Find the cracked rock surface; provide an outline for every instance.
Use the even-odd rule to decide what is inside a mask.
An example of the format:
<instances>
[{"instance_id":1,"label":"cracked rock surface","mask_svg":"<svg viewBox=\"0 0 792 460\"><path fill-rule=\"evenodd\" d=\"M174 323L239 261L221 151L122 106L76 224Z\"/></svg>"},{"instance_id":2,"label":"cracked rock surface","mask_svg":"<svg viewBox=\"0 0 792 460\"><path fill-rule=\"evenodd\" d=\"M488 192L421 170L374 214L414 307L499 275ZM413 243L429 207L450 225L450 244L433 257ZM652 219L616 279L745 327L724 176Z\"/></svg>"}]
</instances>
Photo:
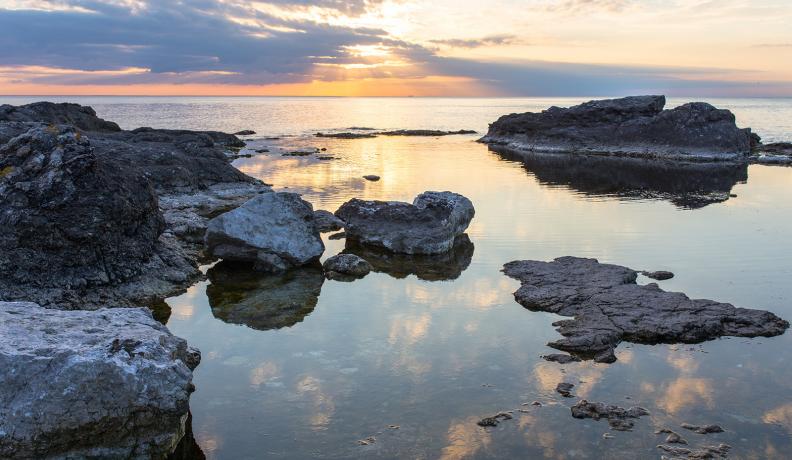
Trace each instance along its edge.
<instances>
[{"instance_id":1,"label":"cracked rock surface","mask_svg":"<svg viewBox=\"0 0 792 460\"><path fill-rule=\"evenodd\" d=\"M663 343L696 343L724 336L756 337L781 335L789 326L788 322L767 311L734 307L730 304L703 299L691 299L682 293L664 291L655 284L636 285L637 272L627 267L600 263L595 259L571 257L562 257L549 262L524 260L507 263L503 270L505 274L520 281L522 286L514 293L517 302L530 310L550 312L573 318L554 322L563 338L547 345L586 359L594 358L598 362L615 362L614 349L623 341L648 344Z\"/></svg>"}]
</instances>

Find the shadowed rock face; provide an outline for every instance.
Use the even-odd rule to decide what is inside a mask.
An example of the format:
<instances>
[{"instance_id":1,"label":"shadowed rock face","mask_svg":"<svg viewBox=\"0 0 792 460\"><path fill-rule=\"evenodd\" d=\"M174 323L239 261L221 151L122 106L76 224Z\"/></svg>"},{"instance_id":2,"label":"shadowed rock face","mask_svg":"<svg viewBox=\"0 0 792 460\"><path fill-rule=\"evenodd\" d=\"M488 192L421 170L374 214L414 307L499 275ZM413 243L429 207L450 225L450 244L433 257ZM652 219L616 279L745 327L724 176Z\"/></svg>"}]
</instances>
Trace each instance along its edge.
<instances>
[{"instance_id":1,"label":"shadowed rock face","mask_svg":"<svg viewBox=\"0 0 792 460\"><path fill-rule=\"evenodd\" d=\"M347 241L344 253L357 255L369 262L375 272L385 273L399 280L413 274L420 279L428 281L440 281L457 279L470 264L474 251L474 245L470 240L467 234L462 234L456 238L450 251L441 254L427 255L415 255L394 253L384 249L360 244L350 240Z\"/></svg>"},{"instance_id":2,"label":"shadowed rock face","mask_svg":"<svg viewBox=\"0 0 792 460\"><path fill-rule=\"evenodd\" d=\"M744 163L712 162L652 161L634 158L625 158L518 151L490 145L489 149L504 159L521 162L528 173L534 176L541 184L560 185L590 196L608 196L627 200L640 199L666 200L683 209L697 209L715 203L723 202L729 199L732 188L738 183L744 183L748 178L748 165Z\"/></svg>"},{"instance_id":3,"label":"shadowed rock face","mask_svg":"<svg viewBox=\"0 0 792 460\"><path fill-rule=\"evenodd\" d=\"M70 126L35 127L0 147L0 244L0 285L17 283L38 287L80 287L112 284L127 280L138 274L153 255L164 225L154 190L142 174L130 174L97 157L89 140Z\"/></svg>"},{"instance_id":4,"label":"shadowed rock face","mask_svg":"<svg viewBox=\"0 0 792 460\"><path fill-rule=\"evenodd\" d=\"M188 347L184 340L174 336L162 325L153 319L148 310L140 308L117 308L94 311L68 311L48 310L31 303L0 303L0 458L164 458L182 438L192 384L192 371L200 362L200 352Z\"/></svg>"},{"instance_id":5,"label":"shadowed rock face","mask_svg":"<svg viewBox=\"0 0 792 460\"><path fill-rule=\"evenodd\" d=\"M249 264L237 264L222 262L209 270L207 274L211 282L206 291L213 315L226 323L243 324L256 330L267 330L293 326L301 321L313 311L316 306L325 278L320 265L299 268L275 275L259 273L253 270Z\"/></svg>"},{"instance_id":6,"label":"shadowed rock face","mask_svg":"<svg viewBox=\"0 0 792 460\"><path fill-rule=\"evenodd\" d=\"M475 213L472 203L464 196L450 192L424 192L416 197L412 204L392 201L370 201L354 199L343 204L335 213L345 224L346 238L364 244L384 248L396 253L413 254L438 254L447 252L452 248L455 238L466 230Z\"/></svg>"},{"instance_id":7,"label":"shadowed rock face","mask_svg":"<svg viewBox=\"0 0 792 460\"><path fill-rule=\"evenodd\" d=\"M21 106L0 105L0 122L40 122L52 124L68 124L85 131L117 132L121 130L117 124L97 117L95 111L90 107L72 103L38 102Z\"/></svg>"},{"instance_id":8,"label":"shadowed rock face","mask_svg":"<svg viewBox=\"0 0 792 460\"><path fill-rule=\"evenodd\" d=\"M547 344L552 347L588 359L593 358L600 362L615 362L614 348L622 341L651 344L658 343L696 343L724 336L737 336L748 337L780 335L789 327L789 323L767 311L736 308L730 304L701 299L691 299L681 293L663 291L654 283L642 286L636 284L637 272L625 267L600 263L595 259L561 257L551 262L531 261L515 261L504 265L504 273L520 281L522 285L515 293L516 301L530 310L550 312L575 318L554 323L563 339Z\"/></svg>"},{"instance_id":9,"label":"shadowed rock face","mask_svg":"<svg viewBox=\"0 0 792 460\"><path fill-rule=\"evenodd\" d=\"M665 96L635 96L618 99L592 101L569 108L552 107L541 112L505 115L492 124L482 142L500 144L519 150L549 152L581 153L677 159L745 161L751 150L752 141L750 129L737 129L734 116L730 111L718 109L708 104L699 102L689 103L670 110L664 110Z\"/></svg>"}]
</instances>

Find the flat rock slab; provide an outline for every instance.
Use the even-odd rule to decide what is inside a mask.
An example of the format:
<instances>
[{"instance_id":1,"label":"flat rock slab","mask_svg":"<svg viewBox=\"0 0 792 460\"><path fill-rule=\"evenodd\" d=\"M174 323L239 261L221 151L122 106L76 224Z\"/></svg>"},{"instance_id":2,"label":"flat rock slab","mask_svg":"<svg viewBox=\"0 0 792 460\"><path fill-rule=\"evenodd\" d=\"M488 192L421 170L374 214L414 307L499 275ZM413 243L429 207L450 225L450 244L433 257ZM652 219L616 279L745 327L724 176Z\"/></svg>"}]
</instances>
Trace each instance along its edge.
<instances>
[{"instance_id":1,"label":"flat rock slab","mask_svg":"<svg viewBox=\"0 0 792 460\"><path fill-rule=\"evenodd\" d=\"M503 270L505 274L520 281L522 285L514 294L517 302L530 310L550 312L575 318L554 322L563 338L547 345L583 358L604 362L615 361L614 349L622 341L648 344L665 343L696 343L724 336L757 337L781 335L789 326L788 322L767 311L737 308L730 304L702 299L690 299L684 294L664 291L655 284L636 285L637 272L627 267L599 263L596 259L562 257L549 262L525 260L507 263Z\"/></svg>"},{"instance_id":2,"label":"flat rock slab","mask_svg":"<svg viewBox=\"0 0 792 460\"><path fill-rule=\"evenodd\" d=\"M174 448L183 434L192 384L192 370L200 360L200 354L153 319L149 310L140 308L117 308L92 311L64 311L45 309L33 303L15 302L0 302L0 442L0 458L162 458Z\"/></svg>"},{"instance_id":3,"label":"flat rock slab","mask_svg":"<svg viewBox=\"0 0 792 460\"><path fill-rule=\"evenodd\" d=\"M650 414L647 410L643 408L635 406L627 409L613 405L610 405L599 402L590 402L586 400L581 400L570 408L573 417L580 419L590 418L596 420L604 419L608 420L610 428L617 431L631 431L634 425L634 420Z\"/></svg>"}]
</instances>

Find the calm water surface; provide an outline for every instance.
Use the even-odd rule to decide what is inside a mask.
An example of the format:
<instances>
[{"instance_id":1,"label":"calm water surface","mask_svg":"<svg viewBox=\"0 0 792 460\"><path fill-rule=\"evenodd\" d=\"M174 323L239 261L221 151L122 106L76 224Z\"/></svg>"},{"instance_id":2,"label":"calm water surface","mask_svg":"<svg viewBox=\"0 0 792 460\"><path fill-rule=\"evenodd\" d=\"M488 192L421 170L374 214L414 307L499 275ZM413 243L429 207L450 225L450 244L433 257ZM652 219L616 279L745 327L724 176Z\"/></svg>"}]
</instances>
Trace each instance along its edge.
<instances>
[{"instance_id":1,"label":"calm water surface","mask_svg":"<svg viewBox=\"0 0 792 460\"><path fill-rule=\"evenodd\" d=\"M234 98L66 98L94 106L99 114L128 128L140 126L227 130L255 129L249 145L272 151L235 162L241 170L274 185L274 189L298 191L318 209L334 210L349 198L409 200L424 190L452 190L471 198L477 210L465 243L440 260L396 258L367 253L379 271L352 283L325 281L317 270L303 269L278 278L236 273L221 264L209 269L209 278L171 300L170 330L201 349L204 359L194 374L197 391L190 399L197 442L209 458L545 458L659 458L657 428L675 428L694 446L724 442L733 446L732 458L789 458L792 436L792 333L769 339L721 339L698 345L619 345L616 364L575 363L561 366L538 358L551 350L544 344L559 337L550 324L561 317L525 310L512 299L518 283L499 272L504 263L516 259L548 260L563 255L586 256L639 269L672 270L677 277L659 284L665 289L771 311L792 320L792 168L758 166L684 169L557 159L524 163L475 143L476 135L435 138L316 139L309 134L361 125L376 128L475 129L481 131L501 114L575 103L581 99L410 99ZM577 399L562 399L553 389L561 381L574 382L577 396L622 406L641 405L652 413L637 422L634 431L604 440L608 422L572 419L569 408ZM792 100L737 99L709 101L734 111L741 126L751 126L767 140L792 139ZM321 147L338 160L281 157L281 149ZM722 424L726 433L703 436L677 429L682 422ZM505 410L515 410L515 418L489 430L478 427L475 421ZM344 240L326 240L325 258L344 250ZM360 179L363 174L379 174L383 180L373 183ZM372 436L376 442L362 446L356 441ZM23 103L23 98L2 98L0 102ZM521 406L537 399L543 407Z\"/></svg>"}]
</instances>

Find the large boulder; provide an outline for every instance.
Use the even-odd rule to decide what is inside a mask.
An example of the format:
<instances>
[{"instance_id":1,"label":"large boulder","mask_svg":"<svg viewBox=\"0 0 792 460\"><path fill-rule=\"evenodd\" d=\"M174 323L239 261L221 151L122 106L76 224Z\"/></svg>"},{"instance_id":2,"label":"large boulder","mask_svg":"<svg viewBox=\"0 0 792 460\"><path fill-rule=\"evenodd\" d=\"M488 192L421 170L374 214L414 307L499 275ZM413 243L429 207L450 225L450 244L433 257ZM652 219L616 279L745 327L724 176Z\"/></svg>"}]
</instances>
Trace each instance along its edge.
<instances>
[{"instance_id":1,"label":"large boulder","mask_svg":"<svg viewBox=\"0 0 792 460\"><path fill-rule=\"evenodd\" d=\"M638 272L627 267L600 263L595 259L571 257L561 257L549 262L526 260L507 263L504 267L505 274L520 281L522 286L514 293L516 301L529 310L549 312L573 318L555 322L559 332L564 338L550 343L551 347L600 362L612 362L616 360L614 349L623 341L646 344L667 343L695 343L726 336L751 337L780 335L789 327L789 323L768 311L738 308L730 304L703 299L690 299L683 293L663 291L657 284L640 285L636 283Z\"/></svg>"},{"instance_id":2,"label":"large boulder","mask_svg":"<svg viewBox=\"0 0 792 460\"><path fill-rule=\"evenodd\" d=\"M475 213L473 205L467 197L451 192L424 192L416 197L412 204L392 201L373 201L353 199L343 204L335 213L344 222L348 240L385 248L392 252L410 254L435 254L446 253L452 249L455 238L466 230Z\"/></svg>"},{"instance_id":3,"label":"large boulder","mask_svg":"<svg viewBox=\"0 0 792 460\"><path fill-rule=\"evenodd\" d=\"M314 214L311 204L301 199L298 194L285 192L261 193L238 208L214 218L209 222L205 237L205 248L210 255L230 261L245 262L252 262L258 271L279 272L316 261L323 254L324 246L314 220Z\"/></svg>"},{"instance_id":4,"label":"large boulder","mask_svg":"<svg viewBox=\"0 0 792 460\"><path fill-rule=\"evenodd\" d=\"M480 140L484 143L506 144L510 148L523 151L581 153L677 159L744 161L751 152L752 138L750 129L741 129L736 126L734 115L729 111L716 108L709 104L698 102L685 104L670 110L664 110L665 96L635 96L618 99L592 101L568 108L552 107L539 113L506 114L490 125L487 135Z\"/></svg>"},{"instance_id":5,"label":"large boulder","mask_svg":"<svg viewBox=\"0 0 792 460\"><path fill-rule=\"evenodd\" d=\"M0 105L0 122L41 122L51 124L68 124L85 131L118 132L121 128L115 123L99 118L93 108L72 103L37 102L21 106Z\"/></svg>"},{"instance_id":6,"label":"large boulder","mask_svg":"<svg viewBox=\"0 0 792 460\"><path fill-rule=\"evenodd\" d=\"M91 311L68 311L48 310L31 303L0 303L0 454L4 458L162 458L175 448L184 433L184 424L188 411L189 394L193 391L192 371L201 359L198 351L190 348L184 340L174 336L144 308L120 308Z\"/></svg>"},{"instance_id":7,"label":"large boulder","mask_svg":"<svg viewBox=\"0 0 792 460\"><path fill-rule=\"evenodd\" d=\"M108 161L100 161L87 137L67 126L53 125L49 127L37 126L0 147L0 243L0 287L18 284L41 288L53 287L78 288L119 283L138 275L154 253L165 223L159 211L157 198L147 179L141 174L121 170Z\"/></svg>"}]
</instances>

